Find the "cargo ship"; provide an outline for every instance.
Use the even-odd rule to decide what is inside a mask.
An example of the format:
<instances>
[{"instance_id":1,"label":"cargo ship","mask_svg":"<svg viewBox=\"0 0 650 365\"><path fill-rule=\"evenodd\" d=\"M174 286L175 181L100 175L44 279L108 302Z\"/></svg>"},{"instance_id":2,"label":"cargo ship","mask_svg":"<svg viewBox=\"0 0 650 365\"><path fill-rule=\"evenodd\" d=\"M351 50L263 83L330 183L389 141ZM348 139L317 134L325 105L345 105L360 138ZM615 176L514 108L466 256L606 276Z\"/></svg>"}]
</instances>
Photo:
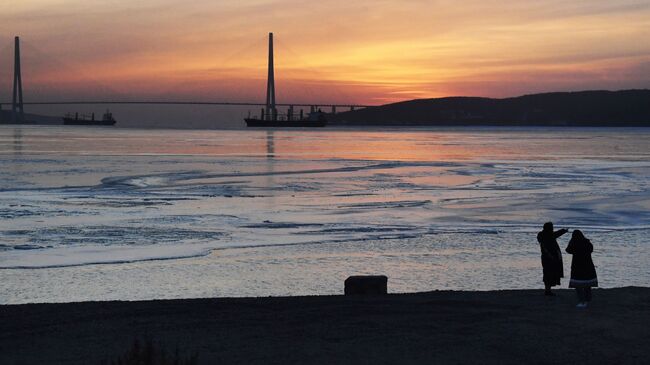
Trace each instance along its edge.
<instances>
[{"instance_id":1,"label":"cargo ship","mask_svg":"<svg viewBox=\"0 0 650 365\"><path fill-rule=\"evenodd\" d=\"M90 116L77 113L73 114L67 113L63 118L63 125L93 125L108 126L115 125L116 121L113 117L112 113L107 110L103 115L102 119L98 120L95 119L95 115L93 112Z\"/></svg>"},{"instance_id":2,"label":"cargo ship","mask_svg":"<svg viewBox=\"0 0 650 365\"><path fill-rule=\"evenodd\" d=\"M274 112L269 118L265 118L264 111L263 109L260 118L254 117L249 117L244 119L246 123L247 127L325 127L327 124L327 120L324 113L319 110L308 113L306 117L303 116L302 109L298 117L293 116L292 108L290 108L286 115L279 115Z\"/></svg>"},{"instance_id":3,"label":"cargo ship","mask_svg":"<svg viewBox=\"0 0 650 365\"><path fill-rule=\"evenodd\" d=\"M111 126L116 124L116 120L114 119L112 114L108 111L103 115L102 119L95 120L94 113L90 115L80 115L79 113L67 114L63 117L58 117L41 115L28 113L24 113L15 115L10 111L0 110L0 125L6 124L7 125L72 125L107 126Z\"/></svg>"}]
</instances>

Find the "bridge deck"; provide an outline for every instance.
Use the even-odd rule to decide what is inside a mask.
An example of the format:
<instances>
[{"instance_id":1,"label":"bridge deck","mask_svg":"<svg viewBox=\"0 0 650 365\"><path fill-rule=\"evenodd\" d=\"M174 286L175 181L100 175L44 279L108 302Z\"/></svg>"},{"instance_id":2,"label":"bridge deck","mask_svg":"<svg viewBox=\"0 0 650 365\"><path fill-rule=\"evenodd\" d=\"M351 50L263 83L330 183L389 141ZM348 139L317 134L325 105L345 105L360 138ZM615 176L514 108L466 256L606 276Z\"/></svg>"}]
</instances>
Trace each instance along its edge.
<instances>
[{"instance_id":1,"label":"bridge deck","mask_svg":"<svg viewBox=\"0 0 650 365\"><path fill-rule=\"evenodd\" d=\"M101 100L99 101L54 101L32 102L24 102L23 105L90 105L94 104L97 105L122 104L120 105L137 104L164 105L217 105L240 106L266 106L266 103L244 102L196 101L109 101ZM291 106L306 107L316 106L339 107L347 108L351 107L358 108L363 108L372 107L369 105L347 104L313 103L311 104L302 103L277 103L274 105L287 107ZM11 105L11 102L0 102L0 105Z\"/></svg>"}]
</instances>

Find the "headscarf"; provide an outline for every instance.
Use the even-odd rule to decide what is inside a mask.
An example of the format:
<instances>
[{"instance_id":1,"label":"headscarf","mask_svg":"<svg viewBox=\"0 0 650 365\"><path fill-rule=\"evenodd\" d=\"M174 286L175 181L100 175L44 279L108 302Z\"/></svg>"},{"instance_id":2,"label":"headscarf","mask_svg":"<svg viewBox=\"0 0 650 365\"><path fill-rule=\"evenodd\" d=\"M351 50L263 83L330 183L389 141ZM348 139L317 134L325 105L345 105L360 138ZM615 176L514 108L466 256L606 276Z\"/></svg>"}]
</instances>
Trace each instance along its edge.
<instances>
[{"instance_id":1,"label":"headscarf","mask_svg":"<svg viewBox=\"0 0 650 365\"><path fill-rule=\"evenodd\" d=\"M571 241L582 241L586 239L582 232L579 230L575 230L572 232L572 236Z\"/></svg>"}]
</instances>

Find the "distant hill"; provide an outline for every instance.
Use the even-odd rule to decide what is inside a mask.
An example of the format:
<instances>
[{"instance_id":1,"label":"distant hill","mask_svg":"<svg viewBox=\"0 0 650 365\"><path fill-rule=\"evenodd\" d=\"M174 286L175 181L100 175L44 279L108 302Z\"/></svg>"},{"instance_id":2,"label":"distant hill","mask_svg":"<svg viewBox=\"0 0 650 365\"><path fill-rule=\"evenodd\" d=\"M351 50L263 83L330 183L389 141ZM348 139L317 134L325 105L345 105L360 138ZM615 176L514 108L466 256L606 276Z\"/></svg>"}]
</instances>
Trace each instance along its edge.
<instances>
[{"instance_id":1,"label":"distant hill","mask_svg":"<svg viewBox=\"0 0 650 365\"><path fill-rule=\"evenodd\" d=\"M341 113L329 116L330 124L335 125L451 126L485 125L496 126L639 126L650 127L650 90L557 92L527 95L518 97L498 99L475 97L452 97L429 99L419 99Z\"/></svg>"}]
</instances>

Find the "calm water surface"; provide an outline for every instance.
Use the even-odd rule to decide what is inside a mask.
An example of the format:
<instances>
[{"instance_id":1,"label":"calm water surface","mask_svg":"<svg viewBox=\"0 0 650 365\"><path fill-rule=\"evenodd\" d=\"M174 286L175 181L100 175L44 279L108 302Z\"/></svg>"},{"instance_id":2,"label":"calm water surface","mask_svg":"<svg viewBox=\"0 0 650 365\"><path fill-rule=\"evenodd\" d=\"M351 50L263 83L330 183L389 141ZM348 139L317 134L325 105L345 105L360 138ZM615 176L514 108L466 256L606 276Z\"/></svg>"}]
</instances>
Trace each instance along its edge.
<instances>
[{"instance_id":1,"label":"calm water surface","mask_svg":"<svg viewBox=\"0 0 650 365\"><path fill-rule=\"evenodd\" d=\"M581 228L596 246L594 257L602 286L650 285L650 131L642 129L517 129L319 130L188 131L69 127L15 127L0 126L0 303L49 302L91 300L323 294L341 294L343 279L352 274L387 274L391 293L443 289L499 289L540 287L541 271L535 235L544 221L553 220L558 227ZM569 237L562 237L559 245L565 246ZM566 269L570 264L570 256L564 255Z\"/></svg>"}]
</instances>

